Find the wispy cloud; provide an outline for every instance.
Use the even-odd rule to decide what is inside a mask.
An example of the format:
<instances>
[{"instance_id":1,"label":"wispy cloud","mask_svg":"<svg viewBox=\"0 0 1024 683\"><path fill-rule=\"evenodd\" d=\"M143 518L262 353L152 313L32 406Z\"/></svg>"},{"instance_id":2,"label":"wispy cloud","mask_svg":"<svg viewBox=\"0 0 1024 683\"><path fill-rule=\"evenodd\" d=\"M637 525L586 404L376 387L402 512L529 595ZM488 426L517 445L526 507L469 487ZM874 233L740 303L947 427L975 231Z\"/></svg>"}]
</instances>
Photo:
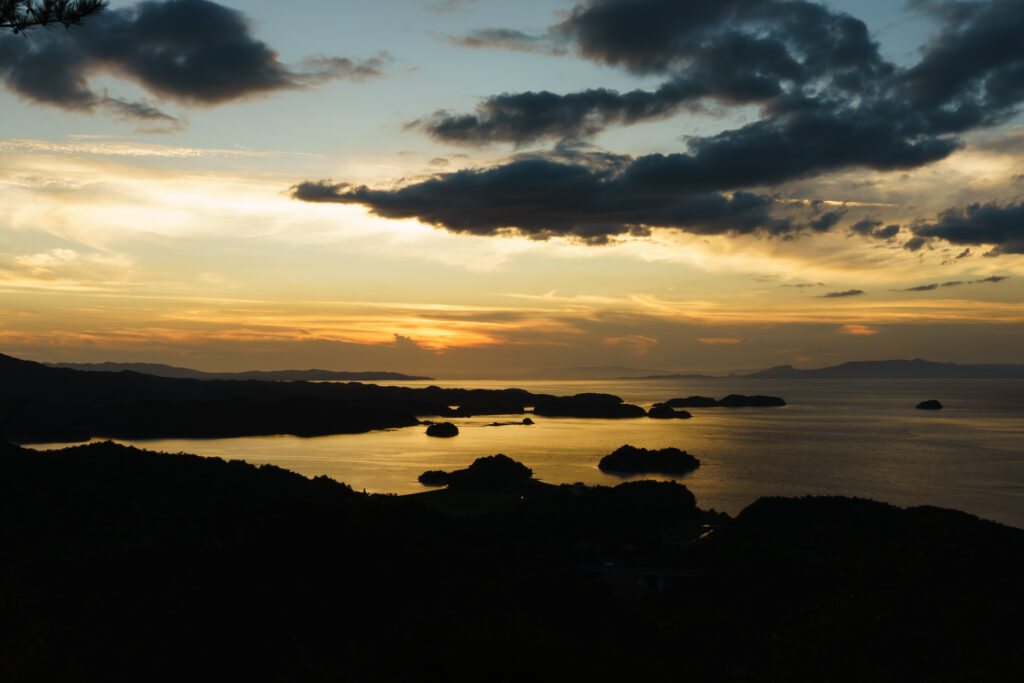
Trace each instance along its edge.
<instances>
[{"instance_id":1,"label":"wispy cloud","mask_svg":"<svg viewBox=\"0 0 1024 683\"><path fill-rule=\"evenodd\" d=\"M909 287L902 290L915 292L932 291L942 288L956 287L961 286L985 283L997 283L1009 279L1009 276L990 276L988 277L971 280L964 280L948 281L940 283L932 283Z\"/></svg>"},{"instance_id":2,"label":"wispy cloud","mask_svg":"<svg viewBox=\"0 0 1024 683\"><path fill-rule=\"evenodd\" d=\"M87 139L66 143L28 139L11 139L0 141L0 152L9 152L13 151L31 153L65 155L86 154L100 156L133 157L197 158L212 157L265 158L285 157L308 158L322 158L322 155L306 153L242 149L204 148L185 147L112 140Z\"/></svg>"}]
</instances>

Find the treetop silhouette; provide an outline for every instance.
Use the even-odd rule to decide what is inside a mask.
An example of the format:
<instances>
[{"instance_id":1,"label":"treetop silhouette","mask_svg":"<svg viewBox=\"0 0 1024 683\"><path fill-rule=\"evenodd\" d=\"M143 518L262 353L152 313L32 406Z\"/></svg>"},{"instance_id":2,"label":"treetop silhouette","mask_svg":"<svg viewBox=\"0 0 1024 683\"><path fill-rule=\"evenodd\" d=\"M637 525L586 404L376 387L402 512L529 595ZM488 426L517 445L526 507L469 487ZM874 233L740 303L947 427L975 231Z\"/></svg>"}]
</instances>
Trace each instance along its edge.
<instances>
[{"instance_id":1,"label":"treetop silhouette","mask_svg":"<svg viewBox=\"0 0 1024 683\"><path fill-rule=\"evenodd\" d=\"M0 0L0 29L8 29L16 33L20 33L31 27L61 24L67 28L80 23L86 17L100 12L108 6L107 0Z\"/></svg>"}]
</instances>

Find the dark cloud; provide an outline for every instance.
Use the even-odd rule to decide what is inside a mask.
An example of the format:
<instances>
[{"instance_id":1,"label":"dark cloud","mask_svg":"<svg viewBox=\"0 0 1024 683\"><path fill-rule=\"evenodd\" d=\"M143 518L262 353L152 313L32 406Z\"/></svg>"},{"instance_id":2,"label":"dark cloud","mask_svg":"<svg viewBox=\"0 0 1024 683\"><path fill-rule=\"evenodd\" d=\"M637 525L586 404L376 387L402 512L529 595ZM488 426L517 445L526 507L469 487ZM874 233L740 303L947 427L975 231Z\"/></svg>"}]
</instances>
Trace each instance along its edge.
<instances>
[{"instance_id":1,"label":"dark cloud","mask_svg":"<svg viewBox=\"0 0 1024 683\"><path fill-rule=\"evenodd\" d=\"M955 257L957 261L958 260L968 257L972 254L971 248L966 248L960 253Z\"/></svg>"},{"instance_id":2,"label":"dark cloud","mask_svg":"<svg viewBox=\"0 0 1024 683\"><path fill-rule=\"evenodd\" d=\"M478 44L498 45L510 41L520 46L559 38L585 58L638 73L667 77L657 90L622 92L599 88L561 95L549 92L504 93L484 100L473 114L439 113L413 123L436 138L451 143L477 145L495 142L523 144L545 139L577 139L596 134L606 127L665 117L708 97L727 103L762 103L761 120L708 137L691 137L688 163L721 178L714 184L704 184L703 189L728 189L771 184L856 166L885 170L918 167L946 157L960 146L955 134L1004 121L1024 97L1024 29L1024 0L994 0L969 12L956 12L945 3L926 3L941 20L940 36L928 43L917 66L904 70L883 59L861 20L804 0L702 0L684 3L673 0L592 0L577 5L564 20L541 37L489 29Z\"/></svg>"},{"instance_id":3,"label":"dark cloud","mask_svg":"<svg viewBox=\"0 0 1024 683\"><path fill-rule=\"evenodd\" d=\"M415 218L456 231L490 235L510 228L535 237L564 233L592 241L648 227L671 227L698 233L760 233L789 236L804 230L830 231L840 223L840 211L821 212L805 220L774 218L766 187L855 167L886 171L917 168L945 158L962 146L958 134L1006 121L1024 94L1024 0L993 0L964 11L948 1L920 3L939 20L938 35L924 47L917 65L904 69L884 59L861 20L807 0L586 0L567 13L561 22L536 35L505 29L487 29L460 39L461 44L535 50L566 46L585 59L663 80L659 88L623 92L599 87L566 94L538 91L499 94L483 100L472 114L441 112L409 124L446 143L477 145L498 142L519 145L554 139L562 149L612 126L662 118L710 99L722 104L759 104L760 119L734 129L687 138L688 152L618 158L615 168L596 168L591 162L515 157L494 168L441 175L394 190L309 181L293 188L296 199L360 203L381 215ZM1004 235L956 236L953 218L935 226L917 225L903 247L915 252L946 232L964 244L992 243L1005 252L1022 248ZM854 233L887 240L898 237L901 226L872 218L850 227Z\"/></svg>"},{"instance_id":4,"label":"dark cloud","mask_svg":"<svg viewBox=\"0 0 1024 683\"><path fill-rule=\"evenodd\" d=\"M824 283L820 282L815 283L808 283L788 284L784 284L780 287L797 288L807 288L820 286L824 286Z\"/></svg>"},{"instance_id":5,"label":"dark cloud","mask_svg":"<svg viewBox=\"0 0 1024 683\"><path fill-rule=\"evenodd\" d=\"M933 283L931 284L923 285L907 288L903 291L929 291L937 289L940 285Z\"/></svg>"},{"instance_id":6,"label":"dark cloud","mask_svg":"<svg viewBox=\"0 0 1024 683\"><path fill-rule=\"evenodd\" d=\"M883 221L875 218L868 218L858 221L849 227L852 233L871 238L887 240L896 236L900 230L900 225L896 224L887 225L883 227Z\"/></svg>"},{"instance_id":7,"label":"dark cloud","mask_svg":"<svg viewBox=\"0 0 1024 683\"><path fill-rule=\"evenodd\" d=\"M451 41L471 47L487 46L523 50L557 52L563 44L572 44L587 59L627 68L635 73L663 75L669 77L657 90L622 93L601 88L563 95L546 92L508 93L484 100L473 115L436 114L421 124L433 136L453 143L474 145L500 141L520 144L544 138L592 135L610 125L624 125L667 116L709 97L729 104L768 103L826 85L843 92L864 90L860 84L890 72L892 68L880 57L862 22L844 14L832 12L813 3L766 0L759 2L640 2L620 0L580 4L565 21L539 36L508 29L485 29Z\"/></svg>"},{"instance_id":8,"label":"dark cloud","mask_svg":"<svg viewBox=\"0 0 1024 683\"><path fill-rule=\"evenodd\" d=\"M489 235L517 232L535 239L568 236L599 244L614 235L643 234L648 227L675 228L698 234L746 233L789 234L803 229L796 222L771 216L772 198L740 191L725 195L714 192L679 193L670 177L678 171L673 159L658 155L635 160L622 167L620 157L608 159L577 154L561 160L532 154L493 168L447 173L396 189L377 189L327 181L301 183L291 189L293 197L304 201L362 204L376 214L388 218L412 218L456 232Z\"/></svg>"},{"instance_id":9,"label":"dark cloud","mask_svg":"<svg viewBox=\"0 0 1024 683\"><path fill-rule=\"evenodd\" d=\"M851 232L861 235L866 236L872 235L883 223L883 221L869 218L857 222L850 226Z\"/></svg>"},{"instance_id":10,"label":"dark cloud","mask_svg":"<svg viewBox=\"0 0 1024 683\"><path fill-rule=\"evenodd\" d=\"M924 246L927 241L924 237L916 236L906 241L903 245L903 249L914 252L919 251Z\"/></svg>"},{"instance_id":11,"label":"dark cloud","mask_svg":"<svg viewBox=\"0 0 1024 683\"><path fill-rule=\"evenodd\" d=\"M896 224L891 224L876 230L871 235L880 239L890 239L896 236L900 230L900 225Z\"/></svg>"},{"instance_id":12,"label":"dark cloud","mask_svg":"<svg viewBox=\"0 0 1024 683\"><path fill-rule=\"evenodd\" d=\"M862 295L866 293L862 290L858 289L851 289L843 291L831 292L819 296L819 298L841 298Z\"/></svg>"},{"instance_id":13,"label":"dark cloud","mask_svg":"<svg viewBox=\"0 0 1024 683\"><path fill-rule=\"evenodd\" d=\"M949 281L947 282L941 283L940 287L950 287L959 286L965 284L963 281ZM966 284L972 284L971 282Z\"/></svg>"},{"instance_id":14,"label":"dark cloud","mask_svg":"<svg viewBox=\"0 0 1024 683\"><path fill-rule=\"evenodd\" d=\"M846 213L846 209L840 209L823 213L819 216L811 220L808 224L811 230L818 232L826 232L832 229L842 218Z\"/></svg>"},{"instance_id":15,"label":"dark cloud","mask_svg":"<svg viewBox=\"0 0 1024 683\"><path fill-rule=\"evenodd\" d=\"M625 94L601 88L561 96L547 91L497 95L480 104L475 114L457 115L442 110L427 118L411 122L407 127L421 128L437 140L468 145L483 145L499 141L518 145L549 137L564 139L587 137L614 123L625 124L671 115L676 112L676 106L657 94L638 90Z\"/></svg>"},{"instance_id":16,"label":"dark cloud","mask_svg":"<svg viewBox=\"0 0 1024 683\"><path fill-rule=\"evenodd\" d=\"M206 0L169 0L165 2L144 2L132 7L106 11L72 31L37 32L30 41L14 35L0 36L0 78L8 88L31 101L89 113L101 109L150 121L173 118L145 103L131 103L96 92L90 85L91 78L103 74L131 79L153 95L185 105L213 105L282 90L301 88L335 78L359 79L380 74L383 56L359 63L343 58L317 56L308 59L299 69L289 67L278 60L277 53L251 35L249 25L242 13Z\"/></svg>"},{"instance_id":17,"label":"dark cloud","mask_svg":"<svg viewBox=\"0 0 1024 683\"><path fill-rule=\"evenodd\" d=\"M995 253L1024 253L1024 201L1003 205L994 203L982 204L976 203L963 208L950 209L940 214L936 222L914 225L915 239L923 241L927 238L940 238L953 244L962 245L993 245Z\"/></svg>"},{"instance_id":18,"label":"dark cloud","mask_svg":"<svg viewBox=\"0 0 1024 683\"><path fill-rule=\"evenodd\" d=\"M994 124L1006 119L1024 97L1024 41L1019 40L1024 31L1024 3L1020 0L992 0L988 2L937 2L917 3L930 9L945 23L941 32L925 47L921 61L900 77L900 84L913 102L929 113L932 132L957 132L973 126Z\"/></svg>"},{"instance_id":19,"label":"dark cloud","mask_svg":"<svg viewBox=\"0 0 1024 683\"><path fill-rule=\"evenodd\" d=\"M984 278L977 280L975 280L974 283L997 283L1009 279L1009 276L992 276Z\"/></svg>"}]
</instances>

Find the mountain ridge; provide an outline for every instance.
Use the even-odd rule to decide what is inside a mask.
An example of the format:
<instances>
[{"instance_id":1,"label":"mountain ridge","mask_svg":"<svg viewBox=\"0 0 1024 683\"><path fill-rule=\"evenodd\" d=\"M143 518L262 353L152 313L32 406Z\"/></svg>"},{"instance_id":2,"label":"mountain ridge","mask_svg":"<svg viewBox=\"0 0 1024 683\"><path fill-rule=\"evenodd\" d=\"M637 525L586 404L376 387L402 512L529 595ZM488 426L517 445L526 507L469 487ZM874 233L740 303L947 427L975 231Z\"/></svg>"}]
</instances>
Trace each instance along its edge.
<instances>
[{"instance_id":1,"label":"mountain ridge","mask_svg":"<svg viewBox=\"0 0 1024 683\"><path fill-rule=\"evenodd\" d=\"M1024 365L1004 364L964 364L928 361L918 358L913 360L849 361L838 365L815 369L798 369L787 364L742 376L751 379L999 379L1024 378Z\"/></svg>"},{"instance_id":2,"label":"mountain ridge","mask_svg":"<svg viewBox=\"0 0 1024 683\"><path fill-rule=\"evenodd\" d=\"M49 367L62 368L85 371L114 372L127 371L161 377L192 379L287 381L369 381L384 380L399 381L432 380L432 377L411 375L389 371L336 371L320 369L297 370L293 369L264 371L256 370L233 372L210 372L159 363L124 363L120 362L82 363L61 362L63 363L42 363Z\"/></svg>"}]
</instances>

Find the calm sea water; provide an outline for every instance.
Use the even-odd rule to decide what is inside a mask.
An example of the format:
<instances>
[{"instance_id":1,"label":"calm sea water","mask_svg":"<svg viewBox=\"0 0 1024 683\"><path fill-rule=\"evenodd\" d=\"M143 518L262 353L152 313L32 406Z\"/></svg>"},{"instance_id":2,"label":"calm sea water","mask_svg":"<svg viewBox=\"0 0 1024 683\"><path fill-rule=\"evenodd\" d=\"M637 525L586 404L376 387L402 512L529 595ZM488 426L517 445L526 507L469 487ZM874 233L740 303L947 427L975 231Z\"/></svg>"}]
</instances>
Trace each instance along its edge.
<instances>
[{"instance_id":1,"label":"calm sea water","mask_svg":"<svg viewBox=\"0 0 1024 683\"><path fill-rule=\"evenodd\" d=\"M719 398L729 393L781 395L789 404L779 408L690 408L691 420L535 418L534 426L488 426L492 421L521 420L523 415L452 419L460 427L460 436L444 440L425 436L423 427L313 438L283 436L203 440L188 439L133 441L140 447L273 464L310 476L325 474L360 490L405 494L425 490L416 480L425 469L461 469L480 456L503 453L532 467L536 477L546 482L614 485L627 479L599 471L597 460L623 444L653 448L676 446L700 458L701 468L677 479L693 490L701 506L735 514L762 495L834 494L867 497L903 506L928 504L965 510L981 517L1024 528L1024 380L895 380L796 381L696 380L549 382L456 381L408 382L406 386L436 385L469 388L505 388L513 385L530 391L565 395L588 391L606 391L645 407L672 397L698 394ZM918 401L935 398L946 406L942 411L915 410Z\"/></svg>"}]
</instances>

